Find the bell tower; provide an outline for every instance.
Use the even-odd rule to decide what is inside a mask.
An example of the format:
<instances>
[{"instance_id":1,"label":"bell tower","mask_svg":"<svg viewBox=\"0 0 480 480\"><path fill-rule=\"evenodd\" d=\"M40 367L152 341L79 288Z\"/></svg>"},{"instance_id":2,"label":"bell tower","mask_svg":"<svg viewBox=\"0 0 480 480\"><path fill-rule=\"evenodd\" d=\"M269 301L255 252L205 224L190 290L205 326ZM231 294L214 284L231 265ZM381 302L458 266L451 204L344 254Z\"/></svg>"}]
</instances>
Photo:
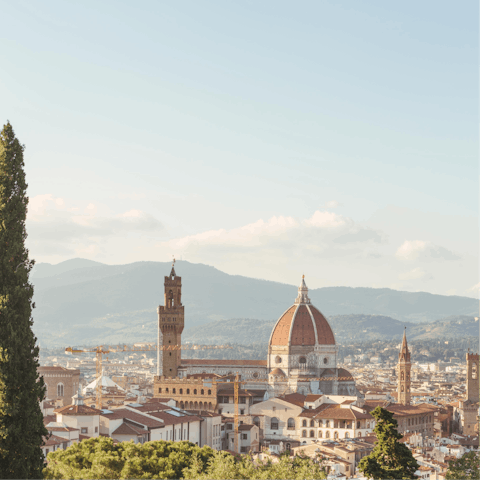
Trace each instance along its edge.
<instances>
[{"instance_id":1,"label":"bell tower","mask_svg":"<svg viewBox=\"0 0 480 480\"><path fill-rule=\"evenodd\" d=\"M158 314L158 337L157 374L169 377L178 377L178 368L181 363L181 337L184 327L184 307L181 300L181 277L177 276L174 267L175 259L169 276L165 276L164 285L164 306L159 306L157 310Z\"/></svg>"},{"instance_id":2,"label":"bell tower","mask_svg":"<svg viewBox=\"0 0 480 480\"><path fill-rule=\"evenodd\" d=\"M406 330L405 328L402 343L399 355L398 368L398 403L404 405L410 405L411 395L410 386L411 388L411 382L410 373L411 369L410 354L407 343L406 334Z\"/></svg>"},{"instance_id":3,"label":"bell tower","mask_svg":"<svg viewBox=\"0 0 480 480\"><path fill-rule=\"evenodd\" d=\"M479 402L479 355L468 352L466 355L467 369L467 375L466 396L467 400L469 400L475 403Z\"/></svg>"}]
</instances>

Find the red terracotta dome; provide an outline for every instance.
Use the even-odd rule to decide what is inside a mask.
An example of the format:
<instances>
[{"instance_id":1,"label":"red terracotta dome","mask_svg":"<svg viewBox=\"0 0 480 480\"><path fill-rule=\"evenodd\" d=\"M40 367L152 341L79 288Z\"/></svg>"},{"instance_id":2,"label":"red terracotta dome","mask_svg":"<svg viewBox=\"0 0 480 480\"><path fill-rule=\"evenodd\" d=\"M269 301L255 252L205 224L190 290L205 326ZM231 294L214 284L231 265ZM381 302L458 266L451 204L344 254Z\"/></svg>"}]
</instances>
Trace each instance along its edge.
<instances>
[{"instance_id":1,"label":"red terracotta dome","mask_svg":"<svg viewBox=\"0 0 480 480\"><path fill-rule=\"evenodd\" d=\"M321 312L311 304L308 295L308 290L303 278L299 289L299 293L294 305L289 308L280 318L277 322L271 334L269 345L282 346L305 345L335 345L335 338L332 330L328 322Z\"/></svg>"}]
</instances>

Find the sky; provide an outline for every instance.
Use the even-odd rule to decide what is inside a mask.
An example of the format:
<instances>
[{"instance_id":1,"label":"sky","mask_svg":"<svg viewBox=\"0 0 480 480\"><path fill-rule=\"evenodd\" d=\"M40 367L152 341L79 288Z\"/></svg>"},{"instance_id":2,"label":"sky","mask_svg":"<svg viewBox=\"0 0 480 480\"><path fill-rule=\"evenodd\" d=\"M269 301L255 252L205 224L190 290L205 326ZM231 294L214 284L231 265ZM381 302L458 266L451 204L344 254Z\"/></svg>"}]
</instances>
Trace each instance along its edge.
<instances>
[{"instance_id":1,"label":"sky","mask_svg":"<svg viewBox=\"0 0 480 480\"><path fill-rule=\"evenodd\" d=\"M310 288L333 286L371 287L477 297L479 288L478 161L478 4L472 0L457 2L434 0L393 2L377 1L200 1L162 2L154 1L10 2L0 0L0 123L10 121L25 150L25 163L30 201L27 224L29 254L38 262L58 263L76 256L110 264L179 259L211 265L227 273L297 284L303 273Z\"/></svg>"}]
</instances>

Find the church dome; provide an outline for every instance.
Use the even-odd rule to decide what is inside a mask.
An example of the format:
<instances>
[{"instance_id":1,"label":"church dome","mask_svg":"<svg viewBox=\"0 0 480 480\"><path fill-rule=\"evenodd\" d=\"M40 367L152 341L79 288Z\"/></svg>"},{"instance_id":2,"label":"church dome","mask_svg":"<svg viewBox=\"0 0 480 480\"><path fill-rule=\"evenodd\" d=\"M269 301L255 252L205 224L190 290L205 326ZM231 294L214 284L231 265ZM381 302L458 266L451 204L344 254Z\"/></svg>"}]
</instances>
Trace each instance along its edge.
<instances>
[{"instance_id":1,"label":"church dome","mask_svg":"<svg viewBox=\"0 0 480 480\"><path fill-rule=\"evenodd\" d=\"M321 312L311 304L308 295L308 289L303 278L298 290L298 295L293 306L292 306L279 318L271 334L269 346L296 346L335 345L335 340L333 332L328 322Z\"/></svg>"}]
</instances>

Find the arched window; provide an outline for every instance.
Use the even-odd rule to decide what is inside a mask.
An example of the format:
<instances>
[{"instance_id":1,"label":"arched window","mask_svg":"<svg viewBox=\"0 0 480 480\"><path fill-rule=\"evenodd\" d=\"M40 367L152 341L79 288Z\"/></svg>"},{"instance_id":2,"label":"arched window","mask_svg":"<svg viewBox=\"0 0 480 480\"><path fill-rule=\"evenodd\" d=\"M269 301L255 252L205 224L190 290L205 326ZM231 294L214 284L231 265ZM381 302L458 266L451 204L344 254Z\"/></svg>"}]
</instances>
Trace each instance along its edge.
<instances>
[{"instance_id":1,"label":"arched window","mask_svg":"<svg viewBox=\"0 0 480 480\"><path fill-rule=\"evenodd\" d=\"M253 418L253 424L259 427L260 425L260 420L258 416L257 416Z\"/></svg>"},{"instance_id":2,"label":"arched window","mask_svg":"<svg viewBox=\"0 0 480 480\"><path fill-rule=\"evenodd\" d=\"M310 427L314 427L314 420L312 420L314 419L310 420Z\"/></svg>"},{"instance_id":3,"label":"arched window","mask_svg":"<svg viewBox=\"0 0 480 480\"><path fill-rule=\"evenodd\" d=\"M310 430L310 438L315 438L315 434L314 430Z\"/></svg>"},{"instance_id":4,"label":"arched window","mask_svg":"<svg viewBox=\"0 0 480 480\"><path fill-rule=\"evenodd\" d=\"M173 395L174 394L176 394L176 390L174 387L172 390Z\"/></svg>"},{"instance_id":5,"label":"arched window","mask_svg":"<svg viewBox=\"0 0 480 480\"><path fill-rule=\"evenodd\" d=\"M307 362L306 363L306 358L304 357L300 357L299 362L301 364L306 364Z\"/></svg>"},{"instance_id":6,"label":"arched window","mask_svg":"<svg viewBox=\"0 0 480 480\"><path fill-rule=\"evenodd\" d=\"M307 425L307 421L304 419L302 422L302 427L306 427Z\"/></svg>"},{"instance_id":7,"label":"arched window","mask_svg":"<svg viewBox=\"0 0 480 480\"><path fill-rule=\"evenodd\" d=\"M362 435L361 432L358 432L357 438L358 437L359 439Z\"/></svg>"},{"instance_id":8,"label":"arched window","mask_svg":"<svg viewBox=\"0 0 480 480\"><path fill-rule=\"evenodd\" d=\"M350 436L349 432L346 432L345 434L345 438L350 438Z\"/></svg>"},{"instance_id":9,"label":"arched window","mask_svg":"<svg viewBox=\"0 0 480 480\"><path fill-rule=\"evenodd\" d=\"M212 393L210 389L208 391L208 395L211 395Z\"/></svg>"},{"instance_id":10,"label":"arched window","mask_svg":"<svg viewBox=\"0 0 480 480\"><path fill-rule=\"evenodd\" d=\"M338 439L339 436L337 431L335 431L334 434L334 439Z\"/></svg>"},{"instance_id":11,"label":"arched window","mask_svg":"<svg viewBox=\"0 0 480 480\"><path fill-rule=\"evenodd\" d=\"M194 389L194 390L193 394L196 395L197 395L197 389Z\"/></svg>"},{"instance_id":12,"label":"arched window","mask_svg":"<svg viewBox=\"0 0 480 480\"><path fill-rule=\"evenodd\" d=\"M198 402L195 402L194 405L194 409L197 410L198 410Z\"/></svg>"},{"instance_id":13,"label":"arched window","mask_svg":"<svg viewBox=\"0 0 480 480\"><path fill-rule=\"evenodd\" d=\"M212 410L213 406L212 408L212 402L209 402L208 407L209 410Z\"/></svg>"},{"instance_id":14,"label":"arched window","mask_svg":"<svg viewBox=\"0 0 480 480\"><path fill-rule=\"evenodd\" d=\"M330 421L328 420L326 420L326 428L330 428Z\"/></svg>"},{"instance_id":15,"label":"arched window","mask_svg":"<svg viewBox=\"0 0 480 480\"><path fill-rule=\"evenodd\" d=\"M275 359L275 362L278 364L280 364L282 361L281 357L279 356L278 355Z\"/></svg>"},{"instance_id":16,"label":"arched window","mask_svg":"<svg viewBox=\"0 0 480 480\"><path fill-rule=\"evenodd\" d=\"M184 409L184 403L182 400L180 403L180 409Z\"/></svg>"},{"instance_id":17,"label":"arched window","mask_svg":"<svg viewBox=\"0 0 480 480\"><path fill-rule=\"evenodd\" d=\"M190 389L187 389L187 394L190 394Z\"/></svg>"},{"instance_id":18,"label":"arched window","mask_svg":"<svg viewBox=\"0 0 480 480\"><path fill-rule=\"evenodd\" d=\"M403 381L405 376L403 370L401 373L401 380Z\"/></svg>"},{"instance_id":19,"label":"arched window","mask_svg":"<svg viewBox=\"0 0 480 480\"><path fill-rule=\"evenodd\" d=\"M57 383L57 396L63 397L64 395L64 387L63 383L59 383L58 385Z\"/></svg>"},{"instance_id":20,"label":"arched window","mask_svg":"<svg viewBox=\"0 0 480 480\"><path fill-rule=\"evenodd\" d=\"M318 438L322 438L323 436L322 432L320 429L318 432Z\"/></svg>"},{"instance_id":21,"label":"arched window","mask_svg":"<svg viewBox=\"0 0 480 480\"><path fill-rule=\"evenodd\" d=\"M477 365L478 364L474 363L472 365L472 379L477 379L478 374Z\"/></svg>"},{"instance_id":22,"label":"arched window","mask_svg":"<svg viewBox=\"0 0 480 480\"><path fill-rule=\"evenodd\" d=\"M303 430L302 433L302 437L305 438L307 437L307 433L306 430Z\"/></svg>"},{"instance_id":23,"label":"arched window","mask_svg":"<svg viewBox=\"0 0 480 480\"><path fill-rule=\"evenodd\" d=\"M404 387L402 384L401 388L401 392L404 392Z\"/></svg>"},{"instance_id":24,"label":"arched window","mask_svg":"<svg viewBox=\"0 0 480 480\"><path fill-rule=\"evenodd\" d=\"M330 432L328 431L326 431L325 438L330 438Z\"/></svg>"},{"instance_id":25,"label":"arched window","mask_svg":"<svg viewBox=\"0 0 480 480\"><path fill-rule=\"evenodd\" d=\"M162 388L158 388L158 393L162 393Z\"/></svg>"},{"instance_id":26,"label":"arched window","mask_svg":"<svg viewBox=\"0 0 480 480\"><path fill-rule=\"evenodd\" d=\"M201 395L204 395L204 389L201 389Z\"/></svg>"},{"instance_id":27,"label":"arched window","mask_svg":"<svg viewBox=\"0 0 480 480\"><path fill-rule=\"evenodd\" d=\"M319 419L318 422L318 426L321 427L323 426L323 423L321 419Z\"/></svg>"},{"instance_id":28,"label":"arched window","mask_svg":"<svg viewBox=\"0 0 480 480\"><path fill-rule=\"evenodd\" d=\"M272 417L271 422L271 430L278 430L279 426L279 422L277 418L276 417Z\"/></svg>"},{"instance_id":29,"label":"arched window","mask_svg":"<svg viewBox=\"0 0 480 480\"><path fill-rule=\"evenodd\" d=\"M180 395L181 394L183 394L183 390L181 387L179 390Z\"/></svg>"},{"instance_id":30,"label":"arched window","mask_svg":"<svg viewBox=\"0 0 480 480\"><path fill-rule=\"evenodd\" d=\"M287 428L290 429L295 429L295 420L293 418L289 418L287 422Z\"/></svg>"},{"instance_id":31,"label":"arched window","mask_svg":"<svg viewBox=\"0 0 480 480\"><path fill-rule=\"evenodd\" d=\"M169 394L169 388L168 387L165 389L167 394L168 392Z\"/></svg>"}]
</instances>

